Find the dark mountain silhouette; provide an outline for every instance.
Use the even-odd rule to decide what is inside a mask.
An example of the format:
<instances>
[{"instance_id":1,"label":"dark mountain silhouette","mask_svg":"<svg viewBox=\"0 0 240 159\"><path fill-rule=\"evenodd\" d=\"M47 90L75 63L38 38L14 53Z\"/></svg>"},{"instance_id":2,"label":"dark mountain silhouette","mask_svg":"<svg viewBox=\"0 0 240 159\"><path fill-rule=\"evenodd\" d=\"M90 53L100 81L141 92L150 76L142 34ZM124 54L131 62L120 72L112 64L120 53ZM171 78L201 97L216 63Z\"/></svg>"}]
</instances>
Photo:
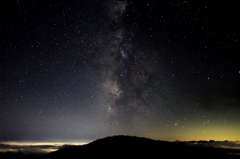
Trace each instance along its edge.
<instances>
[{"instance_id":1,"label":"dark mountain silhouette","mask_svg":"<svg viewBox=\"0 0 240 159\"><path fill-rule=\"evenodd\" d=\"M210 158L214 157L215 158L219 157L228 158L236 158L237 156L228 155L228 151L225 149L220 149L209 147L195 147L189 146L183 143L177 143L162 141L158 141L150 139L144 138L135 137L127 136L112 136L114 137L109 137L97 140L86 145L69 147L44 155L41 159L50 159L69 158L67 159L76 158L92 158L90 157L119 158L123 157L126 158L135 158L139 157L144 158L162 158L169 157L167 158L180 157L190 158L199 157Z\"/></svg>"}]
</instances>

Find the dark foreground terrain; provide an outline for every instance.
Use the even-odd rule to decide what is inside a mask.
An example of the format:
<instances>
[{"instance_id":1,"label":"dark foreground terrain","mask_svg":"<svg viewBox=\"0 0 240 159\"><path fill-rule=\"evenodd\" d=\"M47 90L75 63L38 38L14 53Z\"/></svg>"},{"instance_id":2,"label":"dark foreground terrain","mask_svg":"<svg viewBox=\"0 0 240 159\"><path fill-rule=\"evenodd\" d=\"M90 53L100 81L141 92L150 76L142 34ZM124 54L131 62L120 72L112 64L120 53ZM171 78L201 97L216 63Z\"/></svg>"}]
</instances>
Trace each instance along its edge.
<instances>
[{"instance_id":1,"label":"dark foreground terrain","mask_svg":"<svg viewBox=\"0 0 240 159\"><path fill-rule=\"evenodd\" d=\"M175 143L160 141L153 140L144 138L133 137L127 136L116 136L112 137L109 137L97 140L93 142L86 145L70 147L59 150L46 155L41 158L44 159L50 159L69 158L67 159L74 158L93 158L97 157L104 158L139 158L137 157L144 158L166 158L164 157L173 158L178 157L191 158L199 157L210 158L239 158L240 156L234 156L228 154L230 150L224 149L220 149L208 147L196 147L188 146L183 143Z\"/></svg>"},{"instance_id":2,"label":"dark foreground terrain","mask_svg":"<svg viewBox=\"0 0 240 159\"><path fill-rule=\"evenodd\" d=\"M59 159L64 158L69 159L92 158L139 158L178 158L182 157L187 158L211 158L240 158L240 156L230 155L230 153L239 153L240 150L235 150L216 148L208 147L200 146L202 145L196 146L197 145L191 146L181 142L177 143L173 142L158 141L145 138L134 137L128 136L114 136L96 140L86 145L78 146L72 146L63 148L51 153L43 155L31 154L15 153L0 153L0 159L47 159Z\"/></svg>"}]
</instances>

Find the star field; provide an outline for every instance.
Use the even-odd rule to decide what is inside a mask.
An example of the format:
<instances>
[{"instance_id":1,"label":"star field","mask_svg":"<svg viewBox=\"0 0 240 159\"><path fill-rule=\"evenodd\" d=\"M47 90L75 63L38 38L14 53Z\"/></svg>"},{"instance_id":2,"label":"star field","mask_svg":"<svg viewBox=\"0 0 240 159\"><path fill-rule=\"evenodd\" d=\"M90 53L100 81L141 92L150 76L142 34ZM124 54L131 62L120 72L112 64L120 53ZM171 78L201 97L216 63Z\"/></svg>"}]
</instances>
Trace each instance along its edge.
<instances>
[{"instance_id":1,"label":"star field","mask_svg":"<svg viewBox=\"0 0 240 159\"><path fill-rule=\"evenodd\" d=\"M130 1L126 0L74 1L38 1L19 0L0 5L0 40L0 141L40 141L45 142L60 141L91 141L95 139L111 135L134 135L163 140L239 140L240 124L240 68L238 52L240 51L239 44L239 8L235 1L227 0L219 2L186 1L182 0L170 1Z\"/></svg>"}]
</instances>

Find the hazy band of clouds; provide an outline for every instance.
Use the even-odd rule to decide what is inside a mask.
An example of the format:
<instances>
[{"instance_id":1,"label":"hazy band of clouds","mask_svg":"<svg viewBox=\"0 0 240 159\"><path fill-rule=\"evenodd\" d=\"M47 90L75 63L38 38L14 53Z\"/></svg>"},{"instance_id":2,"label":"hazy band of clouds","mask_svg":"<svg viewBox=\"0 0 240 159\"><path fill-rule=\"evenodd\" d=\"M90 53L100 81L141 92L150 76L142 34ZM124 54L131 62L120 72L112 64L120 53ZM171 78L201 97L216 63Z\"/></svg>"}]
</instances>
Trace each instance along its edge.
<instances>
[{"instance_id":1,"label":"hazy band of clouds","mask_svg":"<svg viewBox=\"0 0 240 159\"><path fill-rule=\"evenodd\" d=\"M74 146L72 145L16 145L0 144L0 152L15 152L32 153L47 153L52 152L65 147L70 146Z\"/></svg>"}]
</instances>

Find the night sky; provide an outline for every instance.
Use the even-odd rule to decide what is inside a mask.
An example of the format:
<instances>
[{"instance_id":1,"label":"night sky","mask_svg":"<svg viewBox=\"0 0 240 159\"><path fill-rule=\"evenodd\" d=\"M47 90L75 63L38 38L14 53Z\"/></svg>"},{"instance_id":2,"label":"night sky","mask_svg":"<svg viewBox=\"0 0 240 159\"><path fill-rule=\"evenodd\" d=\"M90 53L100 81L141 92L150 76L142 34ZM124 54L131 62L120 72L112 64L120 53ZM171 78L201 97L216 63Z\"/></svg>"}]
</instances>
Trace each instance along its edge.
<instances>
[{"instance_id":1,"label":"night sky","mask_svg":"<svg viewBox=\"0 0 240 159\"><path fill-rule=\"evenodd\" d=\"M213 1L191 0L152 0L148 1L126 0L81 0L77 1L61 0L14 0L0 3L0 141L33 142L80 142L91 141L103 137L115 135L133 135L168 141L181 140L240 140L240 60L239 56L240 10L238 1L230 0Z\"/></svg>"}]
</instances>

